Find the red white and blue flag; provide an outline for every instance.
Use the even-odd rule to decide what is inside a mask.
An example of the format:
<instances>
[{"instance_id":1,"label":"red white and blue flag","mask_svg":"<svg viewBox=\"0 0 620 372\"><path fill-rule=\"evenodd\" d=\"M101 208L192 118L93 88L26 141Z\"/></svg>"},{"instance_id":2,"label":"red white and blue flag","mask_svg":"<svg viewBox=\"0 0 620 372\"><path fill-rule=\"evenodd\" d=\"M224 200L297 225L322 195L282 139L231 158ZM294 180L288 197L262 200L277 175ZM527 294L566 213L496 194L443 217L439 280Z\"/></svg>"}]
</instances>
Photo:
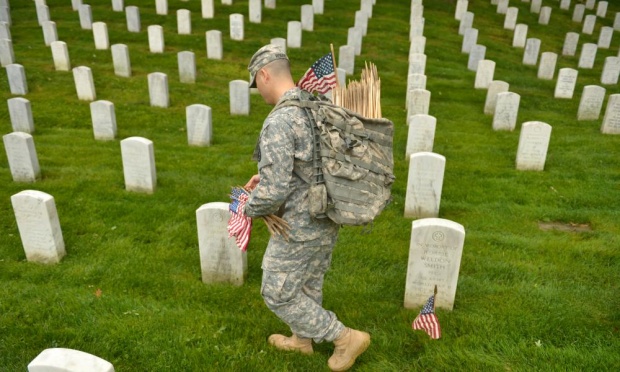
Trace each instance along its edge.
<instances>
[{"instance_id":1,"label":"red white and blue flag","mask_svg":"<svg viewBox=\"0 0 620 372\"><path fill-rule=\"evenodd\" d=\"M411 327L415 330L423 330L433 339L439 339L441 336L441 331L440 326L438 320L434 311L434 307L435 293L429 299L413 322Z\"/></svg>"},{"instance_id":2,"label":"red white and blue flag","mask_svg":"<svg viewBox=\"0 0 620 372\"><path fill-rule=\"evenodd\" d=\"M243 251L246 251L249 243L252 224L252 219L243 213L243 209L249 197L248 192L239 187L233 187L230 195L231 201L229 205L229 210L231 214L228 224L227 229L229 233L229 237L235 237L237 246Z\"/></svg>"},{"instance_id":3,"label":"red white and blue flag","mask_svg":"<svg viewBox=\"0 0 620 372\"><path fill-rule=\"evenodd\" d=\"M337 77L334 68L333 58L330 52L315 62L306 72L297 84L297 86L309 92L317 91L318 93L325 94L337 85Z\"/></svg>"}]
</instances>

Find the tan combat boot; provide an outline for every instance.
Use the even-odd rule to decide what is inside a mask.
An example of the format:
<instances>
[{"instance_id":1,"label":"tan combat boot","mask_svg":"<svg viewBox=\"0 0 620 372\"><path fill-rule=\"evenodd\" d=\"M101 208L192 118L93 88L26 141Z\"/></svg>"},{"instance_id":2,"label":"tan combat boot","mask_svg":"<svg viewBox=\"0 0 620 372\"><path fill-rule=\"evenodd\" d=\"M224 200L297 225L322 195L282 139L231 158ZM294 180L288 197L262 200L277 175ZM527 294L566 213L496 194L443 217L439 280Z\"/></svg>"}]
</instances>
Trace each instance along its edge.
<instances>
[{"instance_id":1,"label":"tan combat boot","mask_svg":"<svg viewBox=\"0 0 620 372\"><path fill-rule=\"evenodd\" d=\"M308 355L313 353L312 343L312 339L308 338L303 338L297 337L294 333L290 338L280 334L274 334L268 337L268 343L281 350L290 351L297 351Z\"/></svg>"},{"instance_id":2,"label":"tan combat boot","mask_svg":"<svg viewBox=\"0 0 620 372\"><path fill-rule=\"evenodd\" d=\"M367 349L370 344L370 335L367 333L348 328L345 328L336 340L334 340L335 349L333 354L328 361L328 365L332 371L346 371L353 365L357 357L363 353Z\"/></svg>"}]
</instances>

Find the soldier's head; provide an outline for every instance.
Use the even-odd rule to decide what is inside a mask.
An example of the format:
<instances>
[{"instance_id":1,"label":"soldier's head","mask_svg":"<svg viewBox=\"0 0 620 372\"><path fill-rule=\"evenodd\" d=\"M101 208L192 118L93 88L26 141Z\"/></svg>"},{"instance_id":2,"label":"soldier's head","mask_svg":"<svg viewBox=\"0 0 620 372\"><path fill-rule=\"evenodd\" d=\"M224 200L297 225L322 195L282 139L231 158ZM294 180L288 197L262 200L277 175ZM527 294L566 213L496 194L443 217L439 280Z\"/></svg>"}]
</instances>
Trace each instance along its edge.
<instances>
[{"instance_id":1,"label":"soldier's head","mask_svg":"<svg viewBox=\"0 0 620 372\"><path fill-rule=\"evenodd\" d=\"M295 86L294 82L291 75L289 61L287 56L280 48L273 44L269 44L262 47L253 55L248 66L250 74L250 88L258 88L261 95L268 104L275 104L283 93Z\"/></svg>"}]
</instances>

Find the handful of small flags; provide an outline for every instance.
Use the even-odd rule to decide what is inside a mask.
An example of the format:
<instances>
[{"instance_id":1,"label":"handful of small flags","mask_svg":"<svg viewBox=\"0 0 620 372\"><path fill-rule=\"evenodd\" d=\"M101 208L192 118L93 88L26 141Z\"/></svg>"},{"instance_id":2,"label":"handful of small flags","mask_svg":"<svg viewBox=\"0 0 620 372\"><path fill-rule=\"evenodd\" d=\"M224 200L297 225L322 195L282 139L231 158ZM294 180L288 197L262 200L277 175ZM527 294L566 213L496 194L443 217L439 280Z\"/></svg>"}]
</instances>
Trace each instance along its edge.
<instances>
[{"instance_id":1,"label":"handful of small flags","mask_svg":"<svg viewBox=\"0 0 620 372\"><path fill-rule=\"evenodd\" d=\"M246 251L250 239L252 224L252 217L247 217L244 213L244 207L249 197L249 192L241 187L233 187L230 196L231 202L229 205L229 210L232 216L229 220L227 229L229 233L229 237L235 237L237 246L243 251ZM264 220L271 235L277 235L281 236L288 241L288 232L290 228L286 221L272 214L260 217Z\"/></svg>"}]
</instances>

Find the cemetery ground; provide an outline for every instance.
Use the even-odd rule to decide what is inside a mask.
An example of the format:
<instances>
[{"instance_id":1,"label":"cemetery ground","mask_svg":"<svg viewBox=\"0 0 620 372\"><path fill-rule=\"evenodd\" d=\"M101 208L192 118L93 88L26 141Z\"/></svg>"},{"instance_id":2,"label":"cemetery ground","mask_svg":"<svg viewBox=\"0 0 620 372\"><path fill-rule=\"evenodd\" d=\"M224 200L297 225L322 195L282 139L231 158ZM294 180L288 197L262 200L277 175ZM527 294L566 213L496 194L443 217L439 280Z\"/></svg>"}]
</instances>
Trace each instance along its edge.
<instances>
[{"instance_id":1,"label":"cemetery ground","mask_svg":"<svg viewBox=\"0 0 620 372\"><path fill-rule=\"evenodd\" d=\"M12 33L16 61L25 67L35 126L34 139L42 175L34 184L13 182L4 149L0 158L0 371L20 371L45 348L60 347L82 350L111 362L117 371L283 370L298 371L324 370L333 344L317 344L314 356L283 353L267 345L266 336L289 331L266 307L260 297L261 261L269 236L263 222L255 221L247 256L249 271L243 286L201 283L195 211L206 202L227 201L231 186L243 185L257 169L250 157L263 120L270 110L258 94L252 94L250 116L229 115L228 82L248 78L247 63L254 51L274 37L286 37L286 21L299 19L301 1L278 1L276 9L263 9L261 24L247 22L247 0L226 7L215 1L215 19L201 19L199 1L169 1L169 15L156 15L154 0L127 0L125 5L140 6L142 32L128 33L124 13L111 10L110 1L90 1L94 20L107 22L111 44L123 43L129 46L133 74L129 79L114 75L110 50L95 50L92 31L82 29L69 0L46 0L60 39L68 44L72 67L87 66L93 70L97 98L114 102L118 128L116 140L94 141L88 101L77 100L72 72L55 71L31 1L11 1ZM392 202L370 228L343 227L325 283L324 304L347 325L370 332L372 345L356 362L356 371L452 370L617 370L620 366L620 174L620 136L600 134L601 120L576 121L579 98L584 85L600 85L600 72L605 56L617 55L620 36L616 30L610 50L599 49L594 69L580 69L574 99L553 99L554 81L538 80L535 66L522 66L523 49L511 47L512 32L502 28L504 18L489 1L469 1L479 33L478 43L487 46L486 58L496 61L495 78L510 82L510 91L522 95L517 127L514 131L492 131L492 117L482 114L486 91L473 89L475 73L468 70L454 13L455 1L424 1L428 88L432 93L430 113L438 119L433 152L446 156L446 169L439 217L463 224L466 234L454 310L437 309L443 337L436 341L410 326L420 309L404 309L403 302L412 219L403 218L408 165L404 155L407 138L405 101L410 1L377 1L352 78L358 79L364 60L376 63L381 78L383 115L395 122L395 180ZM27 189L44 191L55 198L67 254L58 265L27 263L10 201L10 196ZM359 0L327 0L324 15L315 15L313 32L303 32L302 49L287 49L297 78L334 43L335 49L347 42L347 27L352 27ZM135 135L153 140L158 186L152 195L125 191L119 141ZM516 171L515 160L521 123L535 120L550 124L553 129L544 171ZM515 0L510 4L519 8L519 21L531 25L527 36L541 38L543 51L560 53L566 32L582 30L555 2L549 26L539 25L528 4ZM213 109L213 140L209 147L188 146L184 108L197 102ZM166 72L170 86L170 108L150 107L146 74ZM176 52L194 51L198 70L196 84L179 83ZM222 61L206 59L205 31L222 30L225 53ZM164 27L165 53L149 53L146 27L155 23ZM245 41L231 41L228 36L228 14L246 14ZM182 7L192 10L192 35L177 35L175 12ZM611 25L620 5L610 2L607 18L598 20L594 35L580 35L580 42L595 42L601 25ZM7 106L0 108L3 135L12 132ZM0 74L0 98L12 98L5 73ZM559 56L558 67L577 68L577 57ZM620 92L617 85L605 86L608 95Z\"/></svg>"}]
</instances>

